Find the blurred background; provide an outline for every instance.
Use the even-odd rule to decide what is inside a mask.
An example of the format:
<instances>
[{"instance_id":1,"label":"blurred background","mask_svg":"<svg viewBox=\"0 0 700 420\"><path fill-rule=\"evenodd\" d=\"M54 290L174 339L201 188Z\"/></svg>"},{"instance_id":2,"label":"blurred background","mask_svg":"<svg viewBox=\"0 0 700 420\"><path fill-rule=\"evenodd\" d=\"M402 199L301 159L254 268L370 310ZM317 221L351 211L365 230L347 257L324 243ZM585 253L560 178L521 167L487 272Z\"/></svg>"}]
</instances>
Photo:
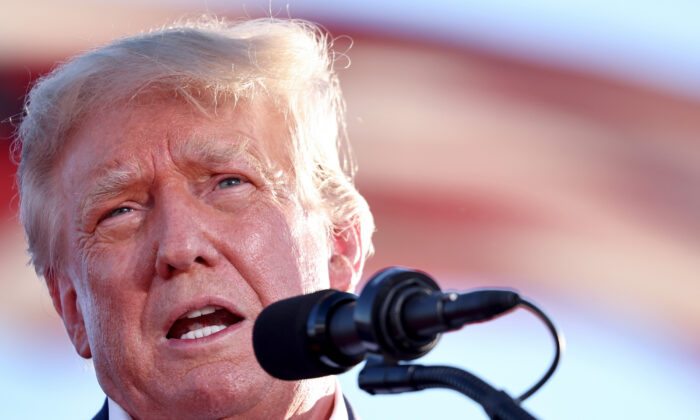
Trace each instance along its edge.
<instances>
[{"instance_id":1,"label":"blurred background","mask_svg":"<svg viewBox=\"0 0 700 420\"><path fill-rule=\"evenodd\" d=\"M75 355L42 284L29 266L15 212L17 207L9 149L13 126L9 118L20 114L22 99L32 81L65 58L118 37L207 12L230 18L271 16L302 18L320 23L337 37L336 48L348 54L351 65L339 72L347 100L349 129L360 170L357 182L376 216L376 255L369 261L365 277L387 265L403 265L428 271L445 289L463 290L496 286L514 288L541 305L567 337L567 350L553 379L523 405L541 419L700 418L700 277L700 24L700 3L684 0L630 2L594 0L586 2L478 0L313 2L309 0L227 1L0 0L0 235L0 404L3 418L91 418L104 399L89 363ZM515 396L522 392L546 370L554 351L545 327L525 311L448 334L423 363L451 364L468 370ZM357 369L339 377L344 390L363 419L487 418L478 406L452 391L428 391L398 396L369 397L356 387Z\"/></svg>"}]
</instances>

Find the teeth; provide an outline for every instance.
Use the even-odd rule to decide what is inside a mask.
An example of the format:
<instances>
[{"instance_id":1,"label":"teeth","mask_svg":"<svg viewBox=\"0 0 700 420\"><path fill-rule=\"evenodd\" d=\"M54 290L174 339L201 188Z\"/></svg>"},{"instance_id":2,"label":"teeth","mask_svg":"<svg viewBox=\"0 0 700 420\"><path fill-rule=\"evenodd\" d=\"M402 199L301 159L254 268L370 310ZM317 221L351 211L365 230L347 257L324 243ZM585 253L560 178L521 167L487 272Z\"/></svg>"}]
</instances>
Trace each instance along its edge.
<instances>
[{"instance_id":1,"label":"teeth","mask_svg":"<svg viewBox=\"0 0 700 420\"><path fill-rule=\"evenodd\" d=\"M182 318L194 318L212 313L218 309L220 309L219 307L215 306L206 306L206 307L196 310L191 311L185 314Z\"/></svg>"},{"instance_id":2,"label":"teeth","mask_svg":"<svg viewBox=\"0 0 700 420\"><path fill-rule=\"evenodd\" d=\"M202 338L216 333L226 328L226 325L216 325L214 326L208 326L194 330L188 332L182 335L179 339L193 339Z\"/></svg>"}]
</instances>

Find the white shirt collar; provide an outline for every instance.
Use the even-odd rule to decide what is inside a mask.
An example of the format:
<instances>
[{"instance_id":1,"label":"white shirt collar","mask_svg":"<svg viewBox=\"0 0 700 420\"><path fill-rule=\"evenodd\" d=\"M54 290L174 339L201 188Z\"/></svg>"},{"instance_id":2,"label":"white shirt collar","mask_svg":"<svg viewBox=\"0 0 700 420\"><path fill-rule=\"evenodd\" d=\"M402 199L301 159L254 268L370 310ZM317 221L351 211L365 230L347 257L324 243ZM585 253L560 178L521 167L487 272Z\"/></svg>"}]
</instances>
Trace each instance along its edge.
<instances>
[{"instance_id":1,"label":"white shirt collar","mask_svg":"<svg viewBox=\"0 0 700 420\"><path fill-rule=\"evenodd\" d=\"M109 420L133 420L131 416L120 406L110 398L108 396L108 416Z\"/></svg>"},{"instance_id":2,"label":"white shirt collar","mask_svg":"<svg viewBox=\"0 0 700 420\"><path fill-rule=\"evenodd\" d=\"M338 382L336 378L333 410L328 420L348 420L348 414L339 382ZM131 416L119 405L108 397L108 404L109 420L133 420Z\"/></svg>"},{"instance_id":3,"label":"white shirt collar","mask_svg":"<svg viewBox=\"0 0 700 420\"><path fill-rule=\"evenodd\" d=\"M334 401L333 410L328 420L348 420L348 414L343 394L340 388L340 385L336 377L335 380L335 386Z\"/></svg>"}]
</instances>

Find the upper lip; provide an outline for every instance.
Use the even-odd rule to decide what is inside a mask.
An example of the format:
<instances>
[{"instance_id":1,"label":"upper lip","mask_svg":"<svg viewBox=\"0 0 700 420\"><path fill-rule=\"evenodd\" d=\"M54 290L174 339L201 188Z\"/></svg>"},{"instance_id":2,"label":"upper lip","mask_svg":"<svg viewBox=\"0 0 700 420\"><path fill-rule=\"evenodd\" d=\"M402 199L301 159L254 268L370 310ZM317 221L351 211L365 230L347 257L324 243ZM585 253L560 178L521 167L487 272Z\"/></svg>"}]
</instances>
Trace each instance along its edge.
<instances>
[{"instance_id":1,"label":"upper lip","mask_svg":"<svg viewBox=\"0 0 700 420\"><path fill-rule=\"evenodd\" d=\"M217 306L227 310L243 319L247 318L236 306L236 305L224 298L216 296L202 296L196 298L180 302L171 309L163 327L163 337L167 336L168 333L175 322L187 313L193 310L202 308L206 306Z\"/></svg>"}]
</instances>

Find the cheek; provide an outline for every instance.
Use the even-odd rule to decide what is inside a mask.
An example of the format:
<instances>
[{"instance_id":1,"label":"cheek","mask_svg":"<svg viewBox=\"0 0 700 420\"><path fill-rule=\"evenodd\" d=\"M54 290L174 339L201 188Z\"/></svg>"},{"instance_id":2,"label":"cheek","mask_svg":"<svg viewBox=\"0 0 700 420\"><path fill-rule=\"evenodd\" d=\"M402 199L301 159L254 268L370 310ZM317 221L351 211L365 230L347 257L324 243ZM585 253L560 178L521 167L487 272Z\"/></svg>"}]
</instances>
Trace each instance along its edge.
<instances>
[{"instance_id":1,"label":"cheek","mask_svg":"<svg viewBox=\"0 0 700 420\"><path fill-rule=\"evenodd\" d=\"M249 267L252 273L242 273L247 280L256 291L264 307L284 297L302 293L301 283L304 275L299 264L298 253L298 245L294 240L289 224L283 214L273 207L266 206L266 211L260 212L248 222L244 224L244 248L240 253L241 260L233 263L237 267Z\"/></svg>"},{"instance_id":2,"label":"cheek","mask_svg":"<svg viewBox=\"0 0 700 420\"><path fill-rule=\"evenodd\" d=\"M79 247L77 254L78 259L77 263L84 270L80 273L83 278L89 279L88 286L92 288L94 293L117 292L136 286L145 290L148 283L146 279L154 273L155 251L148 243L144 229L137 229L118 241L110 240L103 234L92 235L87 238L78 241ZM127 227L133 227L131 223L126 223ZM132 222L136 223L137 218L133 218Z\"/></svg>"},{"instance_id":3,"label":"cheek","mask_svg":"<svg viewBox=\"0 0 700 420\"><path fill-rule=\"evenodd\" d=\"M324 226L320 218L303 214L300 210L288 211L273 206L264 211L259 211L250 223L245 224L248 233L245 237L247 255L251 256L250 260L255 262L259 275L248 277L258 279L257 284L251 284L258 293L264 306L280 299L329 287L328 276L328 252ZM263 219L262 214L266 215Z\"/></svg>"},{"instance_id":4,"label":"cheek","mask_svg":"<svg viewBox=\"0 0 700 420\"><path fill-rule=\"evenodd\" d=\"M138 316L140 311L136 310L146 297L148 284L146 278L154 269L148 269L148 259L143 256L148 254L135 244L111 244L107 246L93 243L78 253L78 266L82 269L78 276L83 280L82 285L84 300L82 304L88 334L91 338L91 344L106 341L117 341L123 332L122 325L138 325L133 318Z\"/></svg>"},{"instance_id":5,"label":"cheek","mask_svg":"<svg viewBox=\"0 0 700 420\"><path fill-rule=\"evenodd\" d=\"M305 217L301 224L297 224L298 232L296 235L299 239L300 245L300 249L305 250L299 256L305 271L308 273L303 284L304 289L303 293L309 293L330 287L329 274L329 262L331 255L326 228L325 219L318 215L314 214Z\"/></svg>"}]
</instances>

